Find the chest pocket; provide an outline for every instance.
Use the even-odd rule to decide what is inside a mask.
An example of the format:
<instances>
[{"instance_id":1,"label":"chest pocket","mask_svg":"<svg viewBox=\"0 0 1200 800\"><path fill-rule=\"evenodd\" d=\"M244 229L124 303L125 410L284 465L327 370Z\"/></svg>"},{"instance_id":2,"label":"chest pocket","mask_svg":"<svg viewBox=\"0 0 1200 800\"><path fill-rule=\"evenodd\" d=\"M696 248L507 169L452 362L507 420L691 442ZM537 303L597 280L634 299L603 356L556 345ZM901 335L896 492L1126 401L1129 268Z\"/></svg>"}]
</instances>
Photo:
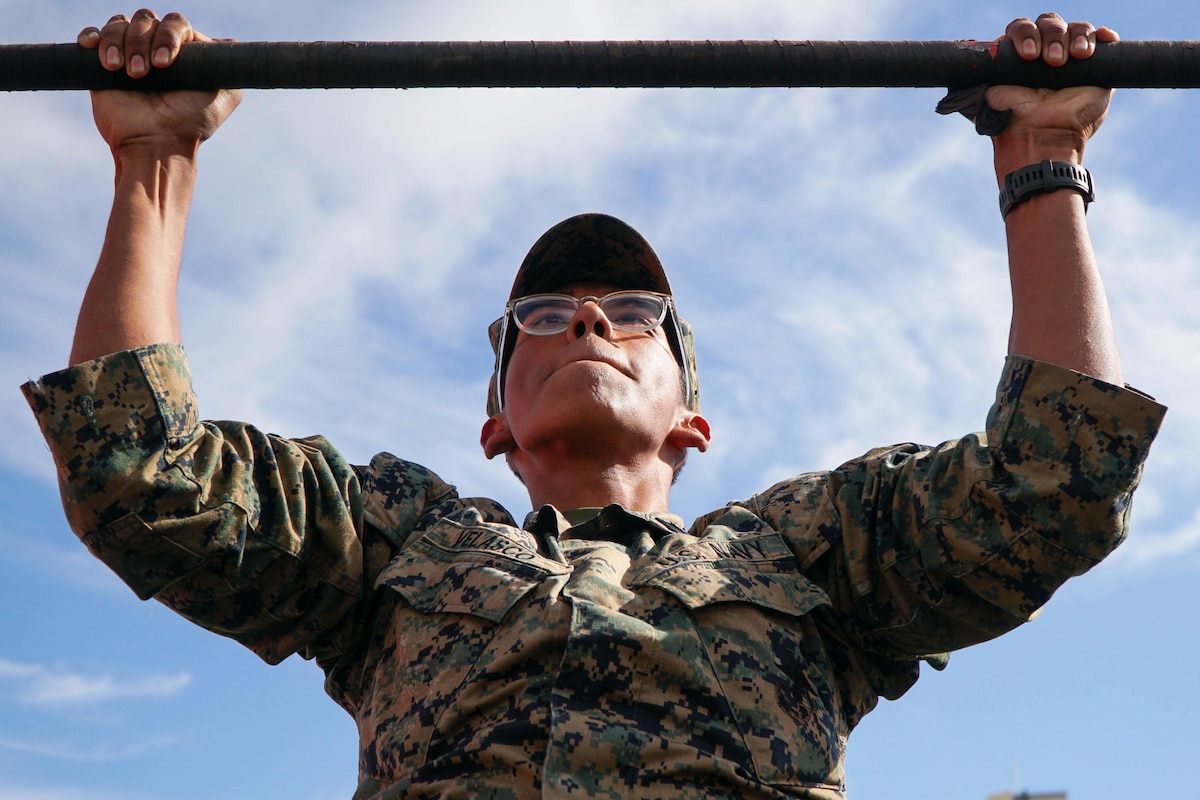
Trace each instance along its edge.
<instances>
[{"instance_id":1,"label":"chest pocket","mask_svg":"<svg viewBox=\"0 0 1200 800\"><path fill-rule=\"evenodd\" d=\"M479 550L447 543L446 538L427 534L395 558L380 574L376 583L377 587L386 586L398 593L411 607L426 614L441 613L470 614L498 624L514 605L550 575L568 570L567 566L549 562L498 533L487 538L493 549Z\"/></svg>"},{"instance_id":2,"label":"chest pocket","mask_svg":"<svg viewBox=\"0 0 1200 800\"><path fill-rule=\"evenodd\" d=\"M668 592L689 610L716 677L722 688L760 780L780 788L818 788L843 791L846 730L830 678L832 666L810 612L831 603L826 593L801 574L792 553L778 534L769 533L725 540L697 539L674 551L668 551L653 569L644 571L636 582Z\"/></svg>"},{"instance_id":3,"label":"chest pocket","mask_svg":"<svg viewBox=\"0 0 1200 800\"><path fill-rule=\"evenodd\" d=\"M554 575L569 572L569 567L538 556L525 532L499 526L465 527L444 520L413 542L387 565L375 582L383 597L373 644L375 667L357 719L363 749L359 775L389 781L418 768L453 744L453 729L458 728L462 695L476 672L490 661L497 634L508 626L500 625L516 606Z\"/></svg>"}]
</instances>

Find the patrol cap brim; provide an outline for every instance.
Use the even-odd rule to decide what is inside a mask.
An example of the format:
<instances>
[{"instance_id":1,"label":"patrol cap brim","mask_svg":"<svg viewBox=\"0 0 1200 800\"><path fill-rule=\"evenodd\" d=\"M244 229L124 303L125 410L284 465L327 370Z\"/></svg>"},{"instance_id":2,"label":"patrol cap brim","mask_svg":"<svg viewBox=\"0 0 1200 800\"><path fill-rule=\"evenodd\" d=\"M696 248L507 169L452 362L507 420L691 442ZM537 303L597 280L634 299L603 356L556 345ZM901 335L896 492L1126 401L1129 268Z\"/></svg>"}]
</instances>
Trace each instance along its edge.
<instances>
[{"instance_id":1,"label":"patrol cap brim","mask_svg":"<svg viewBox=\"0 0 1200 800\"><path fill-rule=\"evenodd\" d=\"M611 286L617 289L642 289L672 295L663 265L647 240L633 228L617 218L602 213L586 213L568 218L549 229L534 244L519 267L509 298L514 299L531 294L556 291L570 286L591 284Z\"/></svg>"}]
</instances>

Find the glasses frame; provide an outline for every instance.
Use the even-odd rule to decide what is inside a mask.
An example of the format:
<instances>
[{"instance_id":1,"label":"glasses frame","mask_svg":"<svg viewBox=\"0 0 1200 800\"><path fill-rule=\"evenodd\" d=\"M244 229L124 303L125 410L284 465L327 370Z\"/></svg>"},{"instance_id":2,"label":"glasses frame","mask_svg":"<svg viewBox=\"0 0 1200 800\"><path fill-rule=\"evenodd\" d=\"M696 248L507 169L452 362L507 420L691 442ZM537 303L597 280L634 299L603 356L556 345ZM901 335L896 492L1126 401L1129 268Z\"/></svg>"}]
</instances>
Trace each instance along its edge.
<instances>
[{"instance_id":1,"label":"glasses frame","mask_svg":"<svg viewBox=\"0 0 1200 800\"><path fill-rule=\"evenodd\" d=\"M527 301L544 298L562 299L574 304L574 308L570 313L572 319L587 302L595 302L608 319L614 330L625 332L649 332L661 326L672 306L672 298L668 295L651 290L615 290L602 296L591 295L582 297L561 293L537 293L514 299L506 303L506 312L521 331L529 335L538 336L555 335L566 331L570 325L569 321L564 323L560 329L550 330L534 330L523 325L517 314L518 308ZM662 308L656 321L648 327L622 325L612 318L605 306L610 299L631 295L652 297L662 301Z\"/></svg>"},{"instance_id":2,"label":"glasses frame","mask_svg":"<svg viewBox=\"0 0 1200 800\"><path fill-rule=\"evenodd\" d=\"M496 347L496 361L493 373L497 410L502 412L505 407L504 385L510 356L510 341L514 347L517 338L510 335L513 328L532 336L558 335L569 329L569 323L558 331L548 332L526 331L515 318L516 305L531 297L550 296L565 297L577 302L575 313L588 301L596 302L603 311L602 301L614 295L632 293L650 295L661 298L664 302L663 316L654 327L644 329L640 328L630 329L622 328L609 320L615 330L648 332L662 326L666 332L670 349L681 369L684 395L685 400L693 397L694 389L691 372L687 365L683 349L684 336L672 296L667 294L648 290L632 289L611 292L601 297L587 296L581 298L560 293L537 293L510 300L506 304L503 316L492 324L500 326Z\"/></svg>"}]
</instances>

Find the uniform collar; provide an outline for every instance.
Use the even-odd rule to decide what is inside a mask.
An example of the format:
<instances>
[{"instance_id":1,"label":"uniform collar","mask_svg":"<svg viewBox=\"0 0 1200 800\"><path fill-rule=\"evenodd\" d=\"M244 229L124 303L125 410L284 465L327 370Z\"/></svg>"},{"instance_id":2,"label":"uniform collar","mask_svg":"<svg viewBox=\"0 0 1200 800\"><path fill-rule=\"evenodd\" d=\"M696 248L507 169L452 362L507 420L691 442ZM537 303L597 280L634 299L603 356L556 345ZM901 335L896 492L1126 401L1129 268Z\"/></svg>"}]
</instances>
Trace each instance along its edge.
<instances>
[{"instance_id":1,"label":"uniform collar","mask_svg":"<svg viewBox=\"0 0 1200 800\"><path fill-rule=\"evenodd\" d=\"M611 541L621 545L628 544L638 533L647 532L656 541L669 535L685 533L682 518L668 513L649 514L627 510L618 504L611 504L602 508L582 508L560 511L548 503L527 516L523 528L538 535L554 535L561 539L579 539Z\"/></svg>"}]
</instances>

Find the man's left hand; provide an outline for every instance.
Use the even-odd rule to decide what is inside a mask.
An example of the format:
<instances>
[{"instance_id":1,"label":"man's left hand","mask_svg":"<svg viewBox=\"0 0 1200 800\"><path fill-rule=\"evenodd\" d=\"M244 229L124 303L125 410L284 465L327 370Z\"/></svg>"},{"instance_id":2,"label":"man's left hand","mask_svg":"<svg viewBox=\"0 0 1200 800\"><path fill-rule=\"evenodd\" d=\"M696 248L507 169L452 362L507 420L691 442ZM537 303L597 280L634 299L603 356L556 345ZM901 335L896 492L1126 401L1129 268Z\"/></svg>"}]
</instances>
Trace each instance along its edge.
<instances>
[{"instance_id":1,"label":"man's left hand","mask_svg":"<svg viewBox=\"0 0 1200 800\"><path fill-rule=\"evenodd\" d=\"M1000 136L1006 139L1021 139L1026 146L1041 142L1049 146L1078 149L1081 158L1083 144L1094 134L1104 120L1113 93L1111 89L1082 86L1060 90L1036 89L1013 86L995 86L988 90L987 101L995 109L1013 109L1012 119ZM1003 38L1012 42L1019 56L1028 61L1041 60L1052 66L1060 66L1072 59L1086 59L1094 54L1097 42L1107 43L1119 41L1118 33L1106 27L1097 28L1088 22L1066 22L1058 14L1042 14L1035 22L1023 17L1008 24Z\"/></svg>"}]
</instances>

